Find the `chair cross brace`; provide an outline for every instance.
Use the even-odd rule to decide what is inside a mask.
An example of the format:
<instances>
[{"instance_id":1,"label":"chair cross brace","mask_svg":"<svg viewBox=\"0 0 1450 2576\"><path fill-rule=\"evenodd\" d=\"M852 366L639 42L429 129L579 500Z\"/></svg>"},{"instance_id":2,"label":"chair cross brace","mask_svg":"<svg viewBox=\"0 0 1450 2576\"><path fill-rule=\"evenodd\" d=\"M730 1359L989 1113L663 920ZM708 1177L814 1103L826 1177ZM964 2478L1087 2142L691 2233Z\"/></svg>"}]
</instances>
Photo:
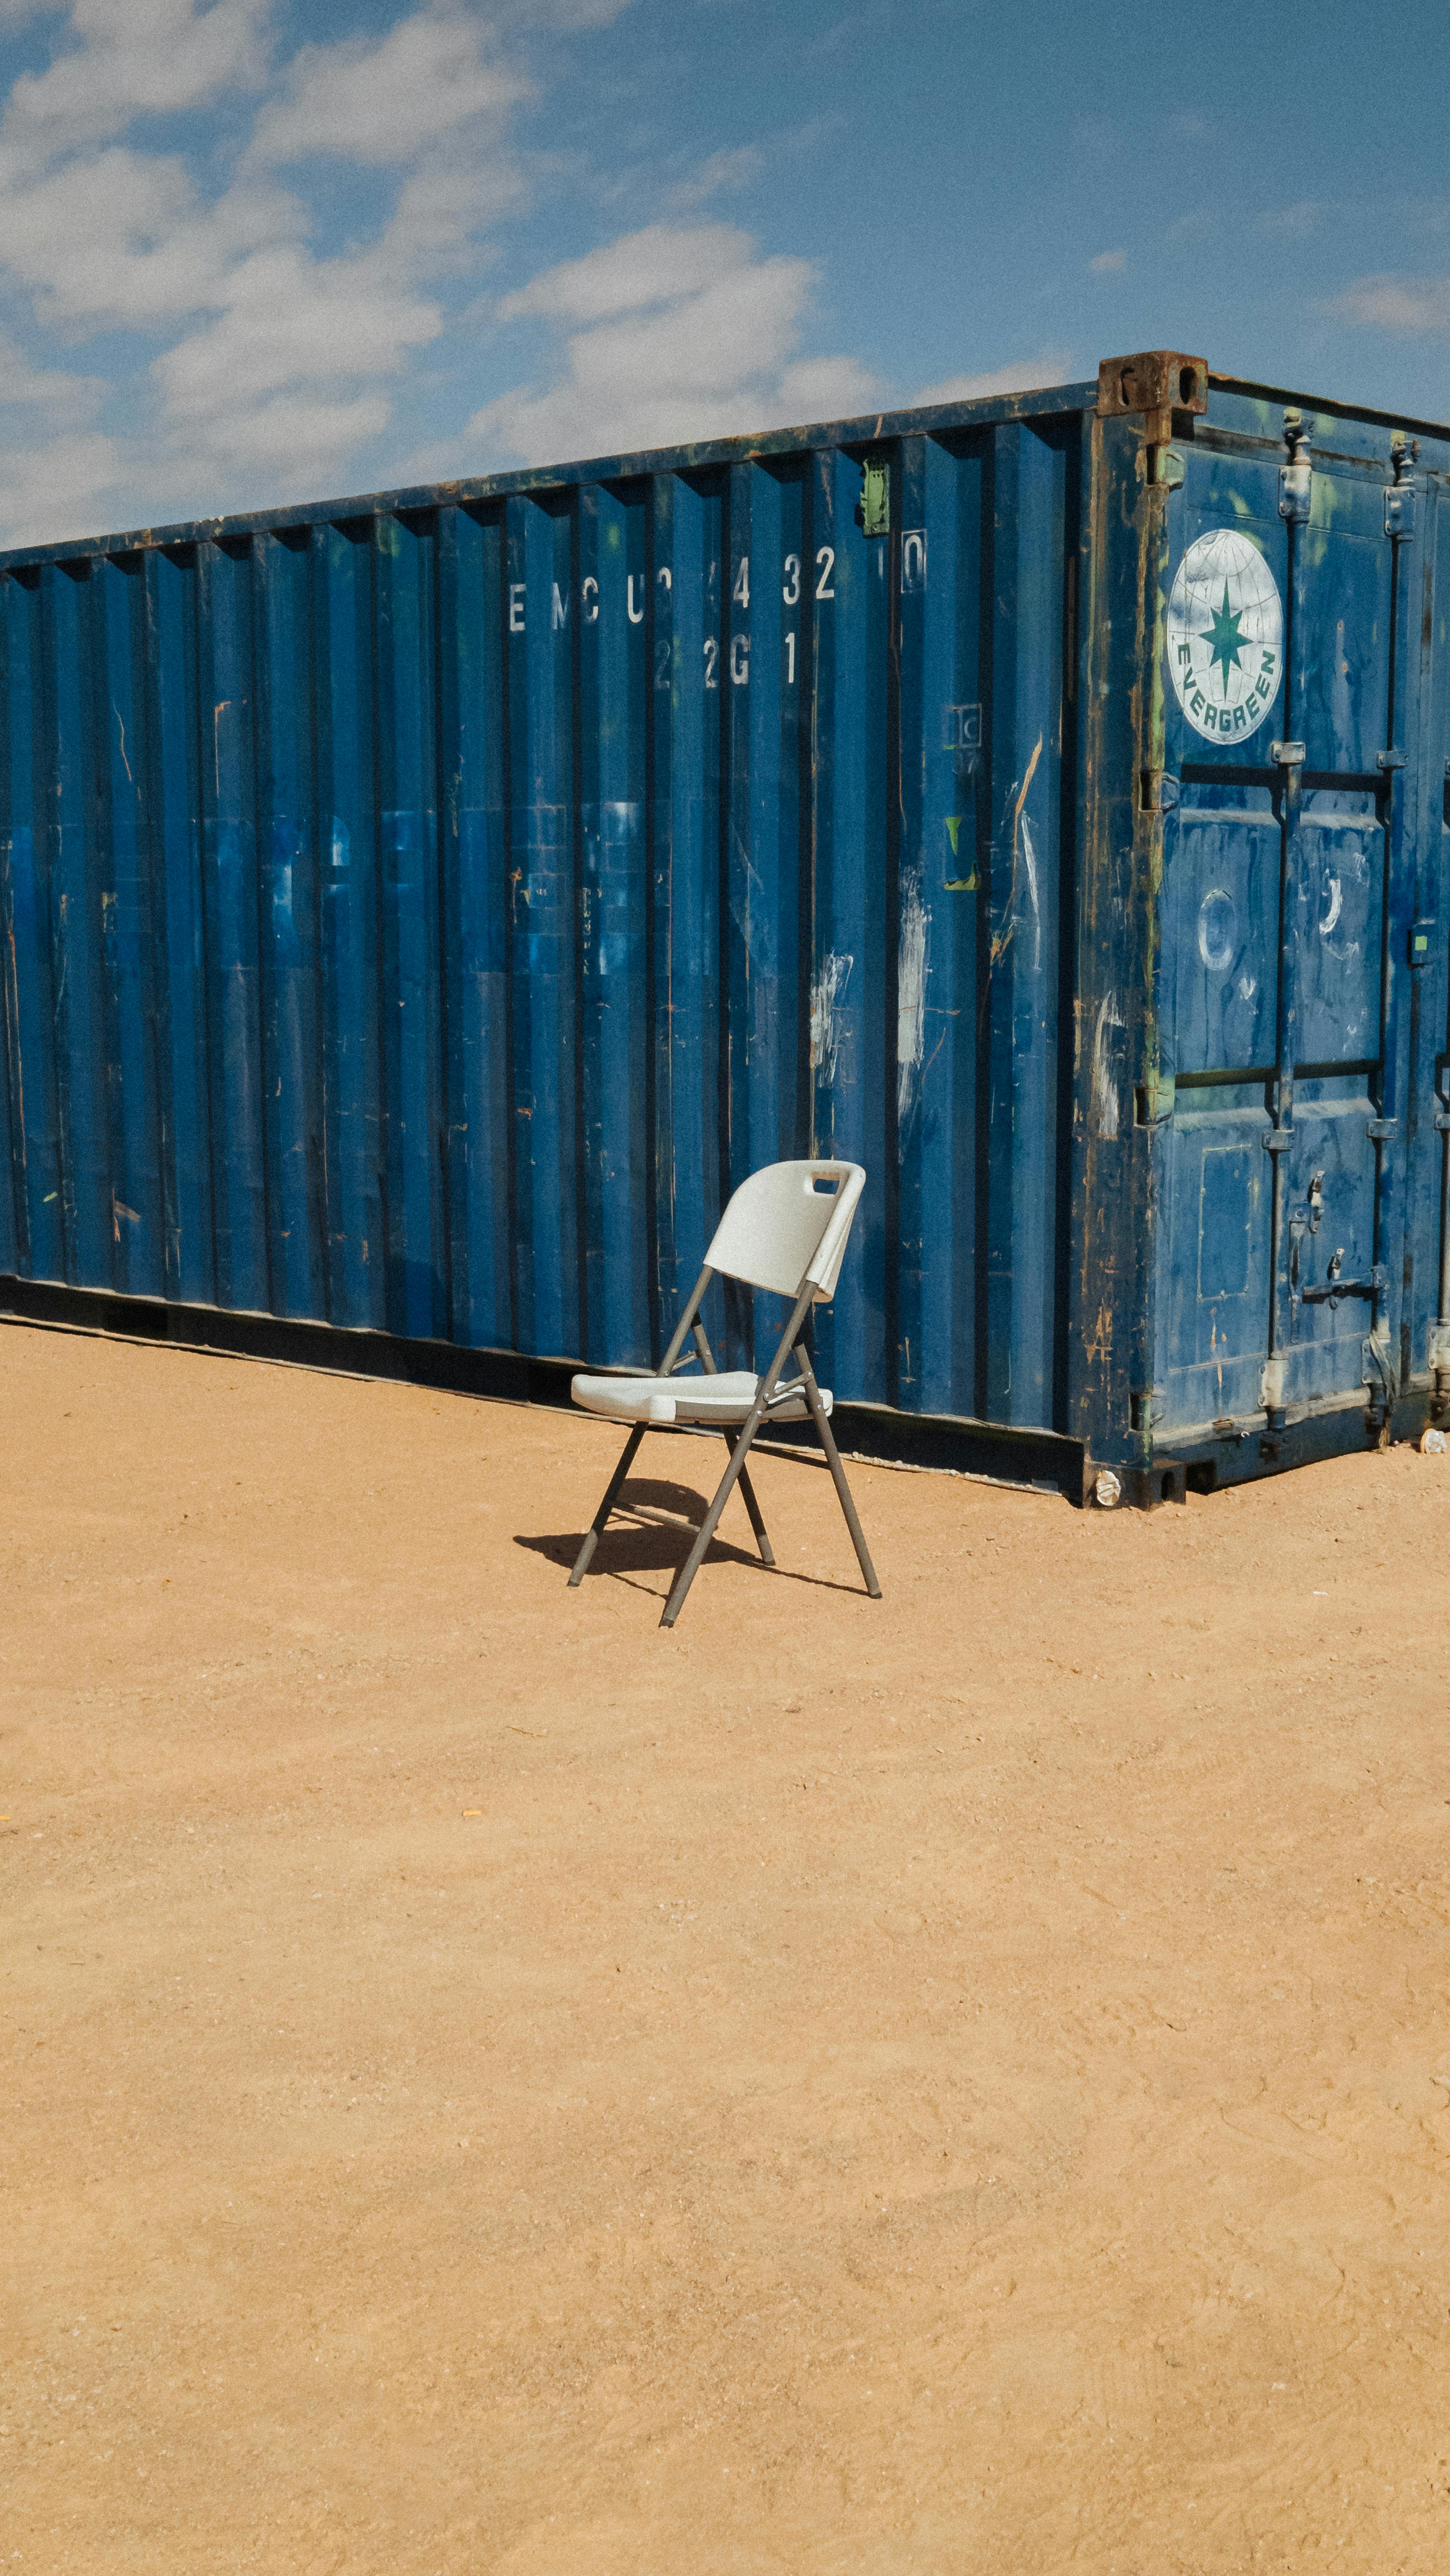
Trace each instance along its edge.
<instances>
[{"instance_id":1,"label":"chair cross brace","mask_svg":"<svg viewBox=\"0 0 1450 2576\"><path fill-rule=\"evenodd\" d=\"M801 1375L787 1382L788 1393L803 1395L823 1448L869 1596L880 1599L880 1588L801 1331L817 1292L808 1280L801 1290L767 1372L759 1380L754 1400L740 1428L721 1426L731 1455L729 1463L667 1600L660 1624L673 1628L731 1494L738 1482L765 1565L775 1563L746 1462L748 1452L780 1389L780 1372L793 1353ZM570 1589L582 1581L649 1424L640 1421L633 1426L570 1577ZM702 1271L665 1354L660 1376L669 1376L676 1367L687 1336L692 1335L706 1374L719 1374L697 1311L713 1274L708 1265Z\"/></svg>"}]
</instances>

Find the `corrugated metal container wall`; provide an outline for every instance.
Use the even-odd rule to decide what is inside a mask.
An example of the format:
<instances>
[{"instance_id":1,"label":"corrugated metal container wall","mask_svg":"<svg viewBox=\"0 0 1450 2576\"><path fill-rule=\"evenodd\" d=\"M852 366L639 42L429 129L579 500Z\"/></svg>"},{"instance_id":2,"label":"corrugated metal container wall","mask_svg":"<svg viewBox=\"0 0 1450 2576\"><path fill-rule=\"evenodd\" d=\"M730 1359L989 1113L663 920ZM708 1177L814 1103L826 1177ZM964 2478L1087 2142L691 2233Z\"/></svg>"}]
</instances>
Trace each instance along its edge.
<instances>
[{"instance_id":1,"label":"corrugated metal container wall","mask_svg":"<svg viewBox=\"0 0 1450 2576\"><path fill-rule=\"evenodd\" d=\"M1392 885L1415 873L1409 783L1381 763L1415 715L1416 797L1445 751L1445 650L1430 605L1443 448L1414 477L1434 533L1412 583L1384 526L1388 428L1324 414L1313 430L1314 523L1280 515L1284 398L1208 385L1201 362L1173 358L1169 392L1116 361L1096 387L0 557L0 774L8 1187L0 1184L0 1272L22 1280L603 1365L652 1361L729 1189L763 1161L831 1149L866 1165L869 1193L818 1357L839 1398L953 1424L961 1457L989 1424L1072 1478L1114 1461L1147 1497L1165 1448L1207 1480L1309 1455L1323 1430L1282 1439L1323 1400L1373 1402L1396 1279L1355 1309L1337 1281L1392 1272L1409 1222L1421 1289L1395 1391L1428 1384L1442 1236L1431 1150L1408 1217L1405 1143L1343 1141L1395 1117ZM1248 739L1209 737L1270 617L1236 555L1208 564L1230 587L1175 612L1174 570L1235 529L1276 575L1302 768L1269 760L1268 681ZM1436 933L1413 1082L1432 1110L1445 1059L1444 934ZM1308 946L1292 999L1280 970L1280 857ZM1339 1272L1309 1281L1324 1205L1344 1220ZM1421 857L1426 921L1443 871L1443 795ZM1173 640L1204 687L1196 716L1173 680ZM743 1306L731 1322L736 1365L753 1331Z\"/></svg>"},{"instance_id":2,"label":"corrugated metal container wall","mask_svg":"<svg viewBox=\"0 0 1450 2576\"><path fill-rule=\"evenodd\" d=\"M10 1192L0 1193L0 1267L22 1274L527 1352L646 1363L728 1190L756 1163L820 1148L861 1158L872 1182L860 1251L823 1326L823 1357L843 1392L915 1409L1047 1423L1061 1357L1057 1058L1065 555L1081 420L1051 418L898 443L895 538L862 534L860 465L841 447L206 535L15 566L4 584L7 842L13 957ZM1012 858L987 929L994 833Z\"/></svg>"}]
</instances>

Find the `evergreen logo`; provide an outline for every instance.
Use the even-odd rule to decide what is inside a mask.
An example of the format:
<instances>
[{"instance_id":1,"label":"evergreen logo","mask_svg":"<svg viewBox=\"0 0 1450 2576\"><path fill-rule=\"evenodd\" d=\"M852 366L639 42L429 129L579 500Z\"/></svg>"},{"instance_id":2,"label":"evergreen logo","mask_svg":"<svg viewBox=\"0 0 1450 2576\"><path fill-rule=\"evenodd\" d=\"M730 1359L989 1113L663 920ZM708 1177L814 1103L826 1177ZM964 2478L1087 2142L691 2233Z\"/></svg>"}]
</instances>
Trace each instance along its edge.
<instances>
[{"instance_id":1,"label":"evergreen logo","mask_svg":"<svg viewBox=\"0 0 1450 2576\"><path fill-rule=\"evenodd\" d=\"M1268 714L1282 678L1283 613L1280 594L1270 567L1256 546L1236 528L1217 528L1200 535L1187 550L1174 577L1167 613L1167 654L1175 691L1188 722L1204 738L1221 742L1252 735Z\"/></svg>"}]
</instances>

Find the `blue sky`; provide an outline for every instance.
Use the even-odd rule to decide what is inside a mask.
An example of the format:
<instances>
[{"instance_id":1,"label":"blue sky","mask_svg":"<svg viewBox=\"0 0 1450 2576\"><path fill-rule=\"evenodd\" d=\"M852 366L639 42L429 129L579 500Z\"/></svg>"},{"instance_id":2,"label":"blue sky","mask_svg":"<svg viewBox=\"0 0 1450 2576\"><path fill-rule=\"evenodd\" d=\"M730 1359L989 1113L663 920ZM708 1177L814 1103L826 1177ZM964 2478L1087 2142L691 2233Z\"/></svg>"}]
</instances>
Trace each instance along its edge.
<instances>
[{"instance_id":1,"label":"blue sky","mask_svg":"<svg viewBox=\"0 0 1450 2576\"><path fill-rule=\"evenodd\" d=\"M1217 368L1443 420L1450 415L1450 16L1333 1L1241 11L961 0L508 0L399 8L384 0L0 1L0 543L87 533L827 417L925 398L1094 375L1099 357L1169 342Z\"/></svg>"}]
</instances>

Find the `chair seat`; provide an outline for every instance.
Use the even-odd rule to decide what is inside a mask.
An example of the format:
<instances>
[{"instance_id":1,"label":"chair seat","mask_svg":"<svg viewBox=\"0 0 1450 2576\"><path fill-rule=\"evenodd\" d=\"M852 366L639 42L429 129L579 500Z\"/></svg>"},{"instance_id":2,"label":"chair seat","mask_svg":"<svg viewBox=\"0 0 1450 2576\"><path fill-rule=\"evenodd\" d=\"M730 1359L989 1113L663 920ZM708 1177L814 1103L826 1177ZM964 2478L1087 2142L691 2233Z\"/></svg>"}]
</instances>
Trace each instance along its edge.
<instances>
[{"instance_id":1,"label":"chair seat","mask_svg":"<svg viewBox=\"0 0 1450 2576\"><path fill-rule=\"evenodd\" d=\"M571 1400L585 1409L614 1420L634 1423L724 1425L744 1423L755 1401L760 1381L755 1372L740 1371L659 1378L580 1374L571 1381ZM778 1390L768 1408L768 1420L801 1420L809 1410L803 1394L790 1387ZM832 1412L832 1393L823 1387L819 1392L825 1413Z\"/></svg>"}]
</instances>

